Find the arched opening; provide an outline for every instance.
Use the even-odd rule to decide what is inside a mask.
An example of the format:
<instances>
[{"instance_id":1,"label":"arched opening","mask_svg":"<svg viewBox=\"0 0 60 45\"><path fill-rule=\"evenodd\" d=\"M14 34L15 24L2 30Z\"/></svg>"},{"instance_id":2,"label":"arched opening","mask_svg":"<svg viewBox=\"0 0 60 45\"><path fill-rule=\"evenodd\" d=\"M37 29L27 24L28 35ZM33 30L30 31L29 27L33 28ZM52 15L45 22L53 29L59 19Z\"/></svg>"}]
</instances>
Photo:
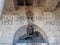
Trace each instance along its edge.
<instances>
[{"instance_id":1,"label":"arched opening","mask_svg":"<svg viewBox=\"0 0 60 45\"><path fill-rule=\"evenodd\" d=\"M16 31L15 35L14 35L14 38L13 38L13 45L16 45L17 43L32 43L32 41L31 41L32 38L31 37L29 37L27 39L29 39L29 40L19 40L20 37L21 37L23 38L27 36L25 34L28 33L26 32L27 25L23 26ZM35 42L33 42L33 43L37 43L38 42L38 43L48 43L48 40L46 35L42 29L35 25L33 25L34 28L34 31L37 31L39 35L40 36L39 39L40 39L39 41L37 40L37 41L35 41L36 38L33 36L33 38L34 40L33 41L35 41ZM28 42L25 41L28 41ZM42 37L40 38L40 37ZM43 33L42 33L43 32ZM35 39L34 38L35 38Z\"/></svg>"}]
</instances>

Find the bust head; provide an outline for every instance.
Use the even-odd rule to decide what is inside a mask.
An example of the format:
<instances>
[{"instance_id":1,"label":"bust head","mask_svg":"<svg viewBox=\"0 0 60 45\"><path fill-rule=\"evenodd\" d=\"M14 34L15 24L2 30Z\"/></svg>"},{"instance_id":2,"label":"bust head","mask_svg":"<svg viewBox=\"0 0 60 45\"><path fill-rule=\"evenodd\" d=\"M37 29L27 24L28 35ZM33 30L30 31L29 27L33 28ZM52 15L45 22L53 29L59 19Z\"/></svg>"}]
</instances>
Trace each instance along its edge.
<instances>
[{"instance_id":1,"label":"bust head","mask_svg":"<svg viewBox=\"0 0 60 45\"><path fill-rule=\"evenodd\" d=\"M29 25L27 28L27 34L29 34L29 35L34 33L34 29L33 26Z\"/></svg>"}]
</instances>

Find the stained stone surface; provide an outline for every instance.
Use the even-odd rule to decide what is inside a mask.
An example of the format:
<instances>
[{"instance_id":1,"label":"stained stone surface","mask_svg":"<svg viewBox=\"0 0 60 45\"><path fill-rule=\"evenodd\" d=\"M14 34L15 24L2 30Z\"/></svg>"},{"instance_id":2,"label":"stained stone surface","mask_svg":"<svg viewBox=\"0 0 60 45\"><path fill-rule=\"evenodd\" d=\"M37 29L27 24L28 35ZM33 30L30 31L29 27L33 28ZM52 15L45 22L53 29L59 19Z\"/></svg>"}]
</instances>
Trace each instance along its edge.
<instances>
[{"instance_id":1,"label":"stained stone surface","mask_svg":"<svg viewBox=\"0 0 60 45\"><path fill-rule=\"evenodd\" d=\"M47 36L49 45L60 45L60 14L58 9L56 12L42 12L41 9L37 8L33 8L35 9L30 9L32 10L34 14L34 19L33 17L34 21L33 23L39 27L43 29L43 30ZM9 12L4 12L1 20L0 21L0 45L12 45L14 36L16 31L21 27L28 24L28 20L27 20L24 8L22 9L17 11L11 12L7 11ZM24 32L23 30L22 34ZM42 33L43 35L43 32ZM43 44L42 43L42 45L43 45Z\"/></svg>"}]
</instances>

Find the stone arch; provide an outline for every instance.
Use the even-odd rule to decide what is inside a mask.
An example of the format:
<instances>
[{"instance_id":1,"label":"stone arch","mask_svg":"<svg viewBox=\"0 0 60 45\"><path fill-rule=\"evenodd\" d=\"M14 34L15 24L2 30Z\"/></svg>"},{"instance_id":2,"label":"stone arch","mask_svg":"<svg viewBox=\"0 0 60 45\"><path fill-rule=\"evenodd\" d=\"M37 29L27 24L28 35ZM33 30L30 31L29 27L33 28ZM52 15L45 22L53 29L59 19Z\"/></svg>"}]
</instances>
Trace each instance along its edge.
<instances>
[{"instance_id":1,"label":"stone arch","mask_svg":"<svg viewBox=\"0 0 60 45\"><path fill-rule=\"evenodd\" d=\"M26 27L29 25L25 25L23 26L16 31L14 35L13 41L13 45L16 45L17 41L19 38L21 36L25 34L26 34ZM46 43L48 43L48 39L45 33L42 29L35 25L33 25L33 26L35 30L35 31L39 31L43 37ZM25 30L24 31L24 29L25 29Z\"/></svg>"}]
</instances>

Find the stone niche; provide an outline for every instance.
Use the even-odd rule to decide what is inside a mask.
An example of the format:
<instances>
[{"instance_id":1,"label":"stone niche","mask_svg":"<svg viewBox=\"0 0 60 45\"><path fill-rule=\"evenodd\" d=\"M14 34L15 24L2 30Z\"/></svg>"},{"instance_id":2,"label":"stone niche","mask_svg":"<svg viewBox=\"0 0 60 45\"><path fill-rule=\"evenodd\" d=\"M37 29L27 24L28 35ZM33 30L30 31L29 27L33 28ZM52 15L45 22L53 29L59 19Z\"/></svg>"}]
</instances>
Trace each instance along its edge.
<instances>
[{"instance_id":1,"label":"stone niche","mask_svg":"<svg viewBox=\"0 0 60 45\"><path fill-rule=\"evenodd\" d=\"M10 10L16 10L18 8L16 7L25 6L40 6L40 4L43 5L40 3L44 1L42 0L5 0L4 9L10 11L8 10L12 11Z\"/></svg>"},{"instance_id":2,"label":"stone niche","mask_svg":"<svg viewBox=\"0 0 60 45\"><path fill-rule=\"evenodd\" d=\"M7 11L11 10L9 11L17 9L17 7L21 6L25 6L23 5L28 6L32 6L33 4L33 0L5 0L4 9L5 10L9 10Z\"/></svg>"},{"instance_id":3,"label":"stone niche","mask_svg":"<svg viewBox=\"0 0 60 45\"><path fill-rule=\"evenodd\" d=\"M26 37L26 35L23 34L26 34L27 32L26 32L26 29L28 25L25 25L19 28L15 33L13 38L13 45L20 45L22 43L22 45L24 45L24 43L26 43L26 45L27 45L27 43L30 43L30 45L33 45L33 42L35 45L45 45L46 44L47 45L48 44L48 39L47 36L44 31L39 27L37 25L33 25L34 31L38 31L40 34L39 35L40 40L38 40L38 38L37 39L38 42L35 41L35 40L30 40L29 38L28 40L19 40L21 36L22 36L22 38ZM36 44L36 43L40 43L40 44ZM27 42L27 41L29 41ZM31 42L31 41L33 41ZM24 33L23 33L24 32ZM23 36L22 35L23 35ZM41 36L42 36L42 37ZM41 38L40 37L41 37ZM34 38L33 39L34 39ZM36 38L35 38L36 39ZM35 41L35 42L34 42Z\"/></svg>"}]
</instances>

